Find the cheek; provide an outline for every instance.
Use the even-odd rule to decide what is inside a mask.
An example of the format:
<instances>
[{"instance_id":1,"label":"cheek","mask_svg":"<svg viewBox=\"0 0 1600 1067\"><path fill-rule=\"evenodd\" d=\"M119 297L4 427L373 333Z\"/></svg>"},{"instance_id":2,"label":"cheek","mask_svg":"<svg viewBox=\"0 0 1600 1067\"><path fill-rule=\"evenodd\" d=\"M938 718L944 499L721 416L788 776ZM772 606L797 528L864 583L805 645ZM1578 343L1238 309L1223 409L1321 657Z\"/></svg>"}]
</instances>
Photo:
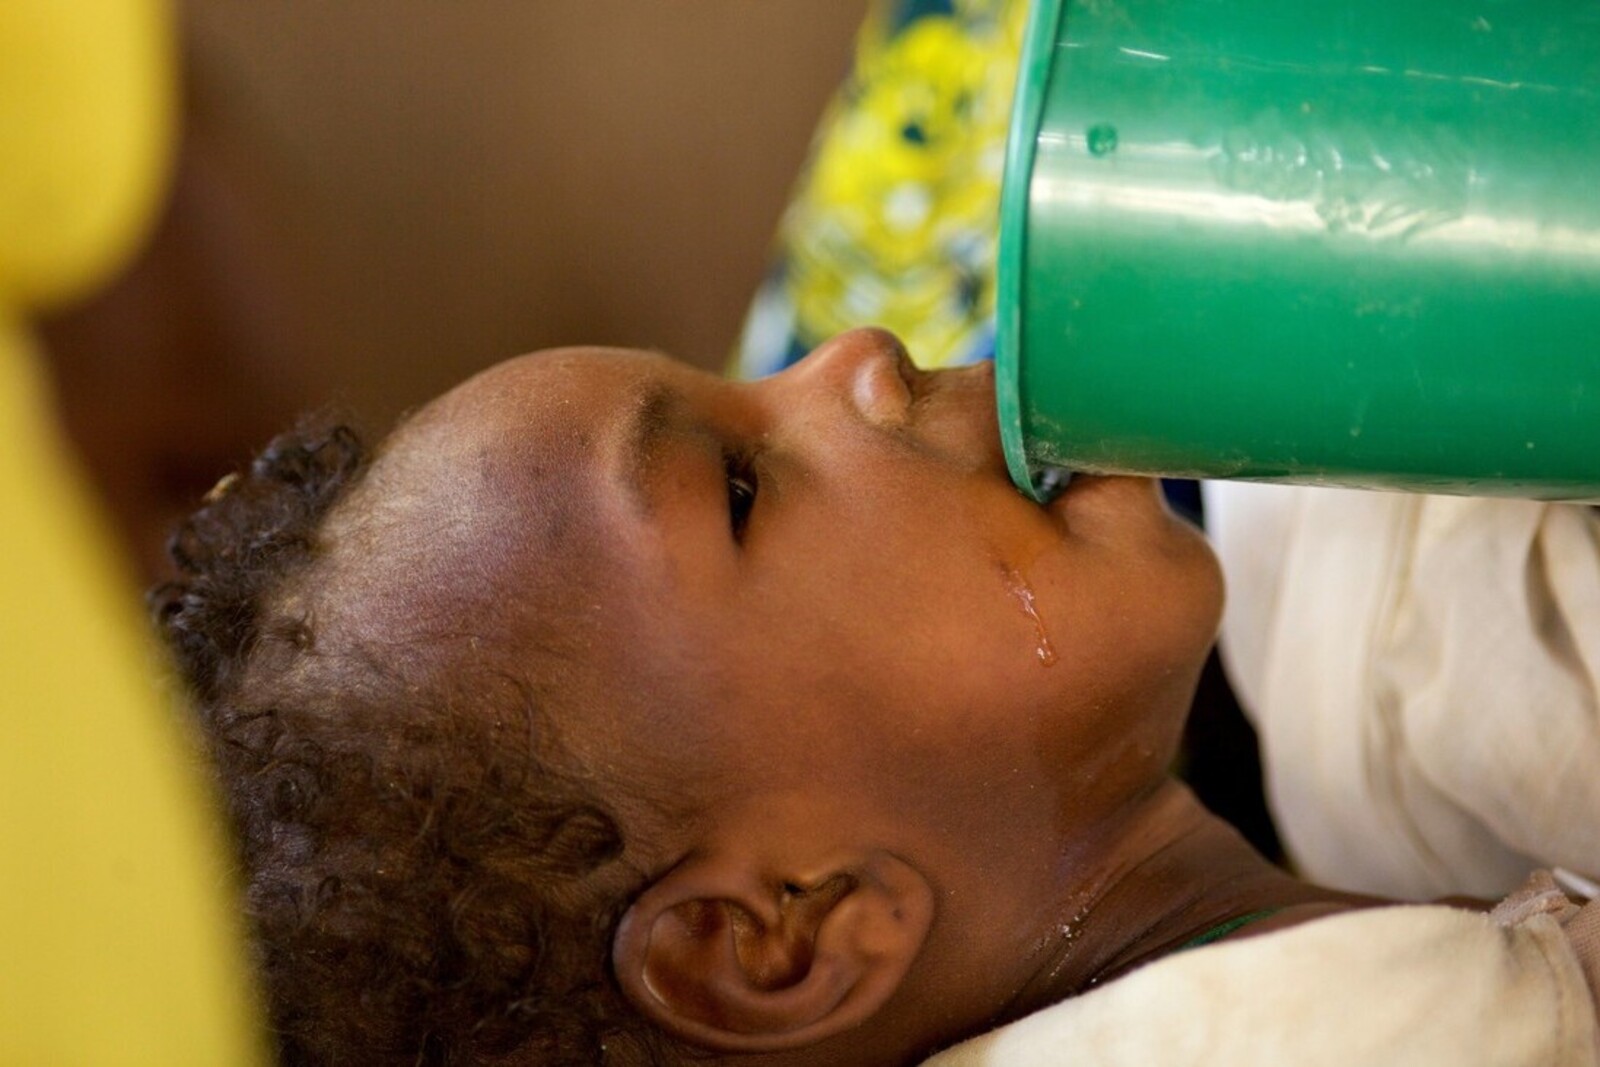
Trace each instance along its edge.
<instances>
[{"instance_id":1,"label":"cheek","mask_svg":"<svg viewBox=\"0 0 1600 1067\"><path fill-rule=\"evenodd\" d=\"M803 591L787 612L789 619L808 619L826 629L816 639L844 638L845 652L864 669L892 673L902 685L911 679L949 687L975 676L986 679L1037 666L1040 654L1050 655L1050 642L1038 609L1038 596L1017 568L1007 563L997 537L986 524L960 512L961 504L953 499L921 521L892 524L860 524L812 531L815 559L817 586L809 597Z\"/></svg>"},{"instance_id":2,"label":"cheek","mask_svg":"<svg viewBox=\"0 0 1600 1067\"><path fill-rule=\"evenodd\" d=\"M1081 508L1067 535L1028 558L1022 570L1036 583L1045 615L1059 614L1081 641L1091 643L1113 659L1151 658L1157 667L1172 656L1182 659L1204 654L1215 635L1221 614L1221 570L1199 531L1168 513L1151 483L1147 491L1125 480L1088 499L1097 508Z\"/></svg>"},{"instance_id":3,"label":"cheek","mask_svg":"<svg viewBox=\"0 0 1600 1067\"><path fill-rule=\"evenodd\" d=\"M1083 688L1082 670L1097 671L1119 645L1128 646L1127 632L1150 637L1135 616L1152 610L1125 572L1144 568L1144 562L1063 542L1054 526L1006 486L973 479L946 491L915 491L908 480L859 494L851 506L830 509L827 522L795 523L783 541L770 543L757 580L745 589L746 633L779 632L783 641L813 652L813 668L854 671L883 682L881 689L908 704L953 704L1004 716L1003 707L1036 708Z\"/></svg>"},{"instance_id":4,"label":"cheek","mask_svg":"<svg viewBox=\"0 0 1600 1067\"><path fill-rule=\"evenodd\" d=\"M1134 551L1081 552L1070 546L1038 567L1041 613L1061 656L1062 698L1077 709L1075 726L1102 742L1153 753L1155 757L1176 741L1186 716L1195 681L1217 633L1222 599L1220 570L1205 543L1188 528L1173 527L1172 536Z\"/></svg>"}]
</instances>

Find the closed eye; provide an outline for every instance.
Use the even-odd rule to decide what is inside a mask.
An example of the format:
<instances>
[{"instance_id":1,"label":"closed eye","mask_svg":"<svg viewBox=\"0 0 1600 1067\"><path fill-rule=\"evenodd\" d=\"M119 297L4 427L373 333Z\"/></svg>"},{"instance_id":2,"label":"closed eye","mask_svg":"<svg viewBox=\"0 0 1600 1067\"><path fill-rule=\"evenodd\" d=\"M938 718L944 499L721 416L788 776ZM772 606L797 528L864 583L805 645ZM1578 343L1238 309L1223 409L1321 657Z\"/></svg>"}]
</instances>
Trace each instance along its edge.
<instances>
[{"instance_id":1,"label":"closed eye","mask_svg":"<svg viewBox=\"0 0 1600 1067\"><path fill-rule=\"evenodd\" d=\"M753 465L747 456L731 452L724 455L725 476L727 491L731 533L735 541L742 542L756 501L759 482Z\"/></svg>"}]
</instances>

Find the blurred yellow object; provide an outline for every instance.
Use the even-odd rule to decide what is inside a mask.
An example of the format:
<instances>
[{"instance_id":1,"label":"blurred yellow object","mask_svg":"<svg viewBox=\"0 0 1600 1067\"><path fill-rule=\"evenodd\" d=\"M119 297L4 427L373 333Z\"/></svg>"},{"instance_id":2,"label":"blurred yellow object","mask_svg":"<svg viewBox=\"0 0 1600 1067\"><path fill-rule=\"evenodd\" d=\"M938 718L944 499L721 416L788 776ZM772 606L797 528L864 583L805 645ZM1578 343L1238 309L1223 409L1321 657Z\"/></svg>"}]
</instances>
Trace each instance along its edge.
<instances>
[{"instance_id":1,"label":"blurred yellow object","mask_svg":"<svg viewBox=\"0 0 1600 1067\"><path fill-rule=\"evenodd\" d=\"M170 14L161 0L8 0L0 5L0 291L12 307L35 307L68 299L101 280L124 259L148 225L165 184L172 146L176 74Z\"/></svg>"},{"instance_id":2,"label":"blurred yellow object","mask_svg":"<svg viewBox=\"0 0 1600 1067\"><path fill-rule=\"evenodd\" d=\"M0 716L0 1064L249 1064L265 1062L217 818L173 701L158 690L159 662L142 623L136 593L123 573L57 433L41 365L26 328L30 311L85 293L125 260L151 221L172 155L176 74L171 12L159 0L0 0L0 501L0 592Z\"/></svg>"}]
</instances>

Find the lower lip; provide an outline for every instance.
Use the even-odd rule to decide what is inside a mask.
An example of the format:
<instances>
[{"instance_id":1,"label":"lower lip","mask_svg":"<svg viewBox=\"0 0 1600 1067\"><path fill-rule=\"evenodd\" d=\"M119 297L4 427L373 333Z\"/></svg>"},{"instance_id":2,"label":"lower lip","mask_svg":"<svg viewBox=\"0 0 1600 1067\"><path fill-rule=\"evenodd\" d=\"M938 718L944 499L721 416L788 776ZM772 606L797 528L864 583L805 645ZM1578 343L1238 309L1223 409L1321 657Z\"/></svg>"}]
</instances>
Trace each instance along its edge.
<instances>
[{"instance_id":1,"label":"lower lip","mask_svg":"<svg viewBox=\"0 0 1600 1067\"><path fill-rule=\"evenodd\" d=\"M1044 506L1048 509L1053 509L1058 505L1062 503L1070 496L1075 496L1085 492L1092 483L1099 480L1099 476L1075 472L1072 472L1064 487Z\"/></svg>"}]
</instances>

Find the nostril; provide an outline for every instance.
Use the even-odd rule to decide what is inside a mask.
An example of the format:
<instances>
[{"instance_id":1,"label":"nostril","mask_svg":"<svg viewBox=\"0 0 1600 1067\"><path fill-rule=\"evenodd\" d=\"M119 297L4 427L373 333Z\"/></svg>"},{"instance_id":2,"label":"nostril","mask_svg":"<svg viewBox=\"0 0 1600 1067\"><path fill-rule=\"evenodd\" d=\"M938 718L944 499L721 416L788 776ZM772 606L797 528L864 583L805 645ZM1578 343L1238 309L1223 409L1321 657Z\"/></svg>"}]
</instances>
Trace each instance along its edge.
<instances>
[{"instance_id":1,"label":"nostril","mask_svg":"<svg viewBox=\"0 0 1600 1067\"><path fill-rule=\"evenodd\" d=\"M913 402L923 398L931 373L918 367L903 346L897 346L895 364L897 372L909 391Z\"/></svg>"},{"instance_id":2,"label":"nostril","mask_svg":"<svg viewBox=\"0 0 1600 1067\"><path fill-rule=\"evenodd\" d=\"M904 425L909 419L911 405L920 395L922 373L916 369L898 338L890 331L876 327L859 327L839 334L819 346L795 368L795 381L809 380L837 396L841 394L856 412L871 424L895 427Z\"/></svg>"},{"instance_id":3,"label":"nostril","mask_svg":"<svg viewBox=\"0 0 1600 1067\"><path fill-rule=\"evenodd\" d=\"M901 360L891 351L879 349L858 363L851 378L851 395L855 407L868 422L883 426L901 426L907 421L914 394L901 369Z\"/></svg>"}]
</instances>

